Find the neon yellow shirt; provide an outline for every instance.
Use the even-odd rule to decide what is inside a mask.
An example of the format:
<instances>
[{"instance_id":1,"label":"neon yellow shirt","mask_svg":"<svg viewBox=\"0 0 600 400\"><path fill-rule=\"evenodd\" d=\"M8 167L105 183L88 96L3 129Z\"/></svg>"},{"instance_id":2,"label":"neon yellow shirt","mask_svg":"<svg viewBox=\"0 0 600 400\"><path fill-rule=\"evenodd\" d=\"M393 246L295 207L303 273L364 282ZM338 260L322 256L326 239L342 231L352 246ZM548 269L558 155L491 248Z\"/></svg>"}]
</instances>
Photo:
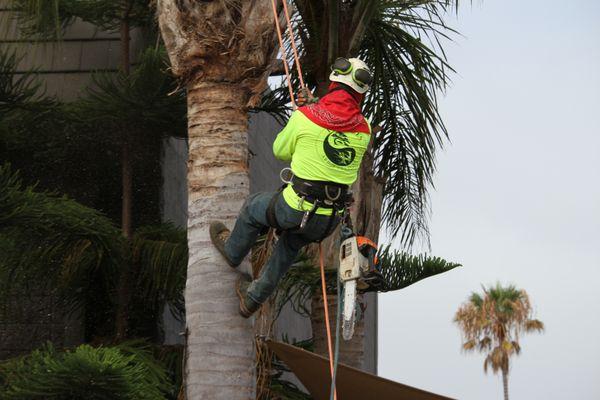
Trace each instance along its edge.
<instances>
[{"instance_id":1,"label":"neon yellow shirt","mask_svg":"<svg viewBox=\"0 0 600 400\"><path fill-rule=\"evenodd\" d=\"M338 132L321 127L310 120L301 111L294 111L287 124L274 140L273 149L275 157L283 161L291 162L291 168L295 176L308 180L329 181L349 186L356 181L361 162L370 140L370 135L362 132ZM300 211L307 211L312 209L312 203L304 202L300 208L300 199L289 184L283 191L284 198L289 206ZM331 215L332 209L319 208L316 212L323 215Z\"/></svg>"}]
</instances>

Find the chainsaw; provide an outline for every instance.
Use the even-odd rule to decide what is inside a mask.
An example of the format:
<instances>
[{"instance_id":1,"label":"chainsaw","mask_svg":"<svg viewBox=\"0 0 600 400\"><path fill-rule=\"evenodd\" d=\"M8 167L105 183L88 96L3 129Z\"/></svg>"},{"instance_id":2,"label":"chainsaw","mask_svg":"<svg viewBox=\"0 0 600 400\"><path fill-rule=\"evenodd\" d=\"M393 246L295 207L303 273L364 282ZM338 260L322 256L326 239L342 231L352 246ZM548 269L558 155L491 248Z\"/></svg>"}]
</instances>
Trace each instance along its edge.
<instances>
[{"instance_id":1,"label":"chainsaw","mask_svg":"<svg viewBox=\"0 0 600 400\"><path fill-rule=\"evenodd\" d=\"M352 236L342 241L340 248L340 265L338 271L338 276L343 288L342 328L343 338L349 341L353 336L357 310L357 293L365 291L370 288L375 289L381 287L384 283L384 279L380 272L377 254L377 245L368 238L361 236Z\"/></svg>"}]
</instances>

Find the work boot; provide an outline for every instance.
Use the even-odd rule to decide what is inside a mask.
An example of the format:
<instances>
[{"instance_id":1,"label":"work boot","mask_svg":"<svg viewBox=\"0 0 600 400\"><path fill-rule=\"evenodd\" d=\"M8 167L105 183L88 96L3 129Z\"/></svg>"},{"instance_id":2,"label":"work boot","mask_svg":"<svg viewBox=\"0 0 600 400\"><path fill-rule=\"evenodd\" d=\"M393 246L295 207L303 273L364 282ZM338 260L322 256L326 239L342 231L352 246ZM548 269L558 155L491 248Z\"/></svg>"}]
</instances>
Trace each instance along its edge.
<instances>
[{"instance_id":1,"label":"work boot","mask_svg":"<svg viewBox=\"0 0 600 400\"><path fill-rule=\"evenodd\" d=\"M251 282L247 280L240 276L236 285L236 293L239 299L239 313L242 317L247 318L251 316L260 308L261 304L257 303L250 298L247 294L247 292Z\"/></svg>"},{"instance_id":2,"label":"work boot","mask_svg":"<svg viewBox=\"0 0 600 400\"><path fill-rule=\"evenodd\" d=\"M213 244L225 259L229 266L237 269L238 265L232 262L228 257L225 251L225 244L231 233L227 227L221 222L217 221L214 221L210 223L209 231L211 240Z\"/></svg>"}]
</instances>

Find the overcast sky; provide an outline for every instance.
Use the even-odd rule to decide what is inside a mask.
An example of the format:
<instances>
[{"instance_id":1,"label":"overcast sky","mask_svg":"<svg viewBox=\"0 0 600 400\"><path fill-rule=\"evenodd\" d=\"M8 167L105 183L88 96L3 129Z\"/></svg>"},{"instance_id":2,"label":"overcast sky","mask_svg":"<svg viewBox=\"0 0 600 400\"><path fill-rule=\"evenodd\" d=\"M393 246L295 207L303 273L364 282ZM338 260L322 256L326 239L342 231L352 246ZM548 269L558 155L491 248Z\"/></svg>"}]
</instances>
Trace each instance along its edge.
<instances>
[{"instance_id":1,"label":"overcast sky","mask_svg":"<svg viewBox=\"0 0 600 400\"><path fill-rule=\"evenodd\" d=\"M440 105L453 142L439 155L435 190L432 194L431 240L433 254L464 264L463 268L427 280L399 292L380 295L379 322L379 372L383 377L464 400L502 399L501 379L483 373L483 355L460 353L460 332L451 322L454 312L473 290L480 290L480 284L512 283L528 291L536 310L536 316L546 323L546 334L525 337L522 341L523 355L513 360L510 380L511 399L557 399L600 400L600 0L488 0L469 6L465 1L453 26L464 35L447 46L449 60L458 72Z\"/></svg>"}]
</instances>

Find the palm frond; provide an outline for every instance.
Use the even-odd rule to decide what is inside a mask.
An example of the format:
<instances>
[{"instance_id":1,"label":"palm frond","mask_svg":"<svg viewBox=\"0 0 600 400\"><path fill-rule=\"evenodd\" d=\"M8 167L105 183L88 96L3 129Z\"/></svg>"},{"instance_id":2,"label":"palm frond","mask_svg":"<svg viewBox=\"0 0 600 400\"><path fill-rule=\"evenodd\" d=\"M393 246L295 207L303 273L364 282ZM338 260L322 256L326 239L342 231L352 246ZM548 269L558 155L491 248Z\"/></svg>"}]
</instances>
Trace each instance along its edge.
<instances>
[{"instance_id":1,"label":"palm frond","mask_svg":"<svg viewBox=\"0 0 600 400\"><path fill-rule=\"evenodd\" d=\"M460 306L454 317L454 321L459 327L464 339L463 346L474 350L470 343L479 343L477 350L485 354L484 372L491 368L494 373L501 371L505 372L509 370L510 358L521 353L519 339L521 332L542 332L544 327L542 321L531 319L533 311L527 293L523 290L518 289L513 285L502 285L498 283L489 287L483 287L483 295L476 293L472 293L466 302Z\"/></svg>"},{"instance_id":2,"label":"palm frond","mask_svg":"<svg viewBox=\"0 0 600 400\"><path fill-rule=\"evenodd\" d=\"M392 249L390 245L381 248L378 257L379 257L380 271L384 279L384 284L380 291L392 291L402 289L426 278L447 272L462 265L461 264L450 262L438 257L434 257L423 255L412 255Z\"/></svg>"},{"instance_id":3,"label":"palm frond","mask_svg":"<svg viewBox=\"0 0 600 400\"><path fill-rule=\"evenodd\" d=\"M437 257L423 256L425 255L416 256L394 250L389 246L385 246L380 250L379 257L380 270L385 282L383 286L379 288L370 287L362 292L379 291L384 292L402 289L419 281L451 270L462 265L456 263L452 263ZM319 269L312 264L312 260L302 255L297 263L291 268L279 284L276 296L276 307L278 314L285 303L290 302L294 311L302 315L310 315L310 311L307 307L311 298L318 290L321 284ZM329 293L337 293L337 269L326 269L326 286Z\"/></svg>"},{"instance_id":4,"label":"palm frond","mask_svg":"<svg viewBox=\"0 0 600 400\"><path fill-rule=\"evenodd\" d=\"M514 350L514 351L517 355L520 354L521 350L521 347L518 341L513 341L512 340L511 345Z\"/></svg>"},{"instance_id":5,"label":"palm frond","mask_svg":"<svg viewBox=\"0 0 600 400\"><path fill-rule=\"evenodd\" d=\"M539 320L535 319L530 319L532 320L527 320L525 324L524 330L529 333L530 332L543 332L545 328L545 326L543 322Z\"/></svg>"},{"instance_id":6,"label":"palm frond","mask_svg":"<svg viewBox=\"0 0 600 400\"><path fill-rule=\"evenodd\" d=\"M383 217L393 234L399 234L404 245L409 245L419 238L427 238L428 188L433 184L432 179L435 168L435 153L447 137L447 131L439 114L437 102L437 94L444 90L448 82L448 74L453 71L446 61L440 47L426 43L439 43L440 37L446 38L448 32L453 32L444 23L441 14L448 1L379 1L379 11L370 21L358 54L373 69L374 82L365 99L365 112L375 125L379 125L384 129L375 137L375 145L378 175L386 179Z\"/></svg>"},{"instance_id":7,"label":"palm frond","mask_svg":"<svg viewBox=\"0 0 600 400\"><path fill-rule=\"evenodd\" d=\"M476 340L472 339L463 343L462 348L465 352L473 351L476 349L477 345L478 344Z\"/></svg>"},{"instance_id":8,"label":"palm frond","mask_svg":"<svg viewBox=\"0 0 600 400\"><path fill-rule=\"evenodd\" d=\"M483 298L480 294L476 293L472 293L471 297L470 298L470 302L478 308L482 308L481 307L483 304Z\"/></svg>"},{"instance_id":9,"label":"palm frond","mask_svg":"<svg viewBox=\"0 0 600 400\"><path fill-rule=\"evenodd\" d=\"M291 112L290 101L287 86L283 85L272 90L268 90L261 98L260 102L257 106L250 109L250 112L266 112L275 118L278 123L284 125Z\"/></svg>"},{"instance_id":10,"label":"palm frond","mask_svg":"<svg viewBox=\"0 0 600 400\"><path fill-rule=\"evenodd\" d=\"M488 336L483 336L479 341L478 346L478 350L481 351L489 350L491 347L493 342L491 338Z\"/></svg>"}]
</instances>

